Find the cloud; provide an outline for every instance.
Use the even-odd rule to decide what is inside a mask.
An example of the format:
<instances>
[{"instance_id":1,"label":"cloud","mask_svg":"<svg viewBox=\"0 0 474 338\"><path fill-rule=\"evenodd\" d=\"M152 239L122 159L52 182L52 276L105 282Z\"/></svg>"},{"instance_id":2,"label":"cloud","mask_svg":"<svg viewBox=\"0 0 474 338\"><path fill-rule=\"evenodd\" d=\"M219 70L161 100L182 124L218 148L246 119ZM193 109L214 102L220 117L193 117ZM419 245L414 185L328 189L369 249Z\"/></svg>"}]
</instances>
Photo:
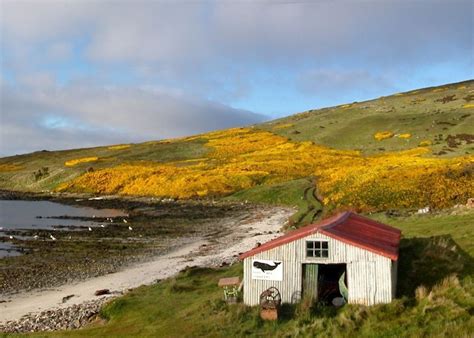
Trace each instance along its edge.
<instances>
[{"instance_id":1,"label":"cloud","mask_svg":"<svg viewBox=\"0 0 474 338\"><path fill-rule=\"evenodd\" d=\"M354 91L358 91L360 96L364 96L369 97L382 89L391 88L393 85L388 78L374 75L365 70L345 70L323 69L315 69L306 72L300 75L299 83L299 87L302 92L317 96L322 96L336 98L342 101L349 96L353 95Z\"/></svg>"},{"instance_id":2,"label":"cloud","mask_svg":"<svg viewBox=\"0 0 474 338\"><path fill-rule=\"evenodd\" d=\"M175 74L228 70L235 65L235 61L253 63L279 64L298 61L321 63L333 59L364 63L368 60L378 65L384 65L394 61L398 64L415 60L448 60L457 53L472 49L472 1L408 1L350 2L345 1L283 2L260 1L250 2L212 1L201 2L113 1L62 2L52 1L21 1L5 0L2 28L7 45L18 47L27 42L31 44L77 37L79 31L89 39L84 55L96 62L130 62L140 66L152 64L164 72Z\"/></svg>"},{"instance_id":3,"label":"cloud","mask_svg":"<svg viewBox=\"0 0 474 338\"><path fill-rule=\"evenodd\" d=\"M185 1L123 0L111 1L1 0L0 20L2 59L1 82L9 88L2 91L2 153L21 152L35 149L71 147L176 136L256 122L265 118L249 111L283 114L336 101L340 102L417 87L473 77L473 4L471 0L355 1ZM38 143L29 146L28 139ZM331 98L317 101L318 97Z\"/></svg>"},{"instance_id":4,"label":"cloud","mask_svg":"<svg viewBox=\"0 0 474 338\"><path fill-rule=\"evenodd\" d=\"M33 151L41 149L59 149L73 147L83 147L125 142L135 142L182 136L218 129L251 124L263 121L266 117L248 111L237 109L215 102L172 92L167 92L162 89L144 88L126 88L75 86L59 87L55 86L41 89L3 87L2 113L0 133L2 155Z\"/></svg>"}]
</instances>

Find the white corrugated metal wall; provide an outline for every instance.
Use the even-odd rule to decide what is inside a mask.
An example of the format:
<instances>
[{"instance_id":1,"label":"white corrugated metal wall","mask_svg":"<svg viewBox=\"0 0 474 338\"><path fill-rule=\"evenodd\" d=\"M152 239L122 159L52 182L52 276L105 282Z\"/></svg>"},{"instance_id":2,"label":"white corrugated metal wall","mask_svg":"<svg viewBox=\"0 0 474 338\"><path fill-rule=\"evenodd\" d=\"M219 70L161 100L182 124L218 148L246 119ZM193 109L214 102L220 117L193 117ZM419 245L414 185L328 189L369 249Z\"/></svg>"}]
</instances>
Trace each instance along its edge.
<instances>
[{"instance_id":1,"label":"white corrugated metal wall","mask_svg":"<svg viewBox=\"0 0 474 338\"><path fill-rule=\"evenodd\" d=\"M347 285L349 293L348 298L349 303L356 303L370 305L378 303L387 303L391 301L395 291L396 277L392 275L393 271L392 261L388 258L354 246L321 234L317 233L260 253L244 259L244 303L251 306L259 304L259 295L269 287L274 286L280 290L282 297L282 302L290 303L301 295L302 281L302 264L307 263L330 264L343 263L347 264ZM261 259L282 261L283 273L283 281L252 280L252 259ZM306 257L306 240L328 240L329 252L328 258L318 258Z\"/></svg>"}]
</instances>

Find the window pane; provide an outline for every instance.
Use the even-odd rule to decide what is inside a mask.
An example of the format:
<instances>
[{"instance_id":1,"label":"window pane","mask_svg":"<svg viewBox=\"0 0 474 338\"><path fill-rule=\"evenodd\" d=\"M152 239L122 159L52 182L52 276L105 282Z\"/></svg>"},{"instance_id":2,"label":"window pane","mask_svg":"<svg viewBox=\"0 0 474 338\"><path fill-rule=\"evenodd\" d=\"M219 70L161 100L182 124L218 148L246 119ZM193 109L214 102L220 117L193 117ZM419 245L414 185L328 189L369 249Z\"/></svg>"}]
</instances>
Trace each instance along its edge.
<instances>
[{"instance_id":1,"label":"window pane","mask_svg":"<svg viewBox=\"0 0 474 338\"><path fill-rule=\"evenodd\" d=\"M307 253L307 257L314 257L314 251L312 250L307 250L306 255Z\"/></svg>"},{"instance_id":2,"label":"window pane","mask_svg":"<svg viewBox=\"0 0 474 338\"><path fill-rule=\"evenodd\" d=\"M322 257L323 257L327 258L328 256L328 250L323 250L322 253Z\"/></svg>"},{"instance_id":3,"label":"window pane","mask_svg":"<svg viewBox=\"0 0 474 338\"><path fill-rule=\"evenodd\" d=\"M317 250L315 253L315 257L321 257L321 254L320 250Z\"/></svg>"},{"instance_id":4,"label":"window pane","mask_svg":"<svg viewBox=\"0 0 474 338\"><path fill-rule=\"evenodd\" d=\"M328 242L322 242L322 248L324 249L328 249Z\"/></svg>"}]
</instances>

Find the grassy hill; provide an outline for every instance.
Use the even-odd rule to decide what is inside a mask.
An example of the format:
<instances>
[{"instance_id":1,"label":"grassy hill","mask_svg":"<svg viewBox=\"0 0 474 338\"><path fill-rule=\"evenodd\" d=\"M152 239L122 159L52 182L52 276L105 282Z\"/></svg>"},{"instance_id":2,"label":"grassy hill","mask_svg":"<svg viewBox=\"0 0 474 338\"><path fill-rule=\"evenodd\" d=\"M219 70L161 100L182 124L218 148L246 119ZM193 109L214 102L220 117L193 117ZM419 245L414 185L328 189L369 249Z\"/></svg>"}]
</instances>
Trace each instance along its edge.
<instances>
[{"instance_id":1,"label":"grassy hill","mask_svg":"<svg viewBox=\"0 0 474 338\"><path fill-rule=\"evenodd\" d=\"M295 141L312 141L316 143L340 149L358 149L367 154L404 150L416 147L421 142L425 140L431 141L430 151L432 156L453 156L467 154L473 154L474 148L473 144L474 106L474 80L465 82L415 90L363 102L356 102L333 107L316 110L312 110L263 124L261 127L274 132ZM410 138L393 137L380 142L374 139L374 134L379 131L391 131L395 134L411 134ZM454 140L460 144L454 148Z\"/></svg>"},{"instance_id":2,"label":"grassy hill","mask_svg":"<svg viewBox=\"0 0 474 338\"><path fill-rule=\"evenodd\" d=\"M296 217L299 222L306 223L321 215L321 205L328 211L341 208L350 208L360 211L415 208L428 205L439 209L466 202L473 190L474 152L472 128L474 124L474 80L459 83L401 93L368 101L309 111L254 126L219 131L178 139L60 151L42 151L0 159L0 189L31 191L57 191L106 194L143 195L179 198L215 198L246 199L262 202L289 204L300 206L303 214Z\"/></svg>"}]
</instances>

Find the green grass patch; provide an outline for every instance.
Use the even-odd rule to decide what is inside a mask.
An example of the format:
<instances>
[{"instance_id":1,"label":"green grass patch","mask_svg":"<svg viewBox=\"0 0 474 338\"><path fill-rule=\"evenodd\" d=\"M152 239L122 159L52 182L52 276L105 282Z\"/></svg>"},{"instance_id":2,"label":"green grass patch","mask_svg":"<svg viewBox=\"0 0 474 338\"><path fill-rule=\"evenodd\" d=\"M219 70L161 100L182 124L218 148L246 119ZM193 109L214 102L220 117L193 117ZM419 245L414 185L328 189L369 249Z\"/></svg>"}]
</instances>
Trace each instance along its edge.
<instances>
[{"instance_id":1,"label":"green grass patch","mask_svg":"<svg viewBox=\"0 0 474 338\"><path fill-rule=\"evenodd\" d=\"M290 226L298 227L316 221L322 213L322 204L317 200L316 195L315 182L310 178L304 178L271 185L260 185L246 190L240 191L229 196L225 199L232 200L236 200L277 205L292 206L297 208L296 213L289 220Z\"/></svg>"}]
</instances>

